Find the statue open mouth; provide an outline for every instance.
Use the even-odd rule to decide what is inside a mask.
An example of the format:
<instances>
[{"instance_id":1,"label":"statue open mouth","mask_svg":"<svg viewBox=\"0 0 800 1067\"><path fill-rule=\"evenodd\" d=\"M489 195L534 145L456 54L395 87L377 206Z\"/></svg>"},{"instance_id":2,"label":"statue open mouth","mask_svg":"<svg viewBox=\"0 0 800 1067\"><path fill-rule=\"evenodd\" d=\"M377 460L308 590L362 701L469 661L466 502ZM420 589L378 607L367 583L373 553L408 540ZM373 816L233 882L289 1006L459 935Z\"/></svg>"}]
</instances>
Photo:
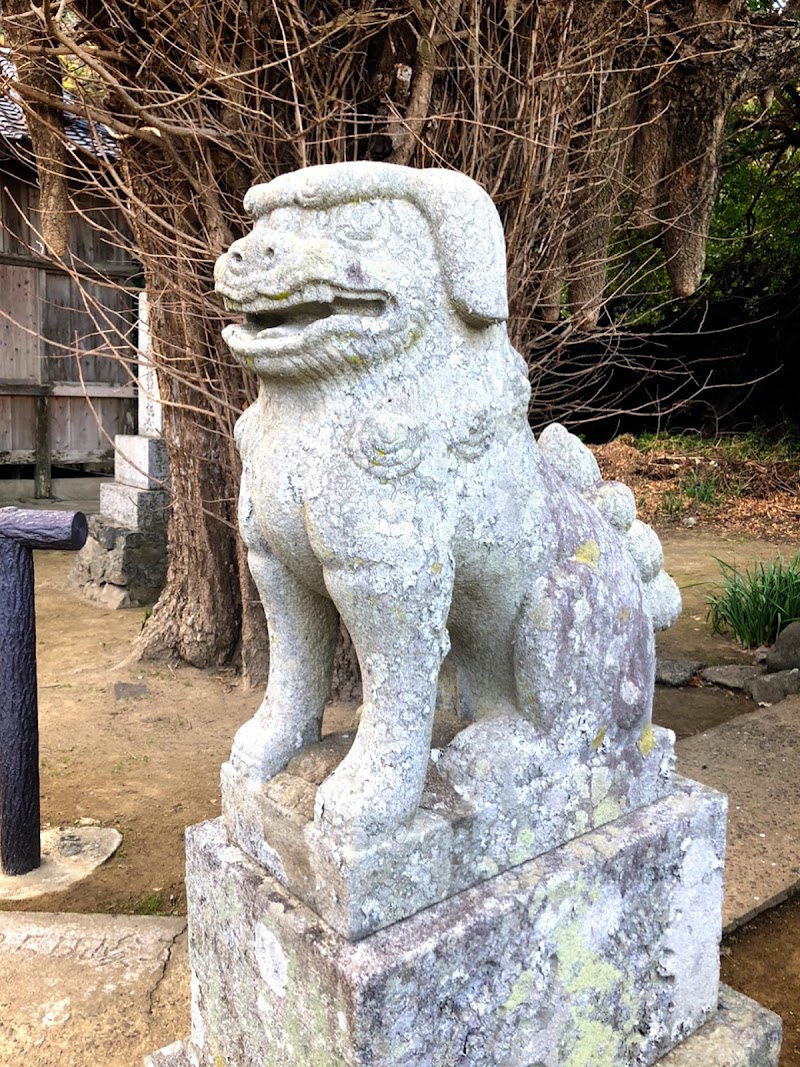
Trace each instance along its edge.
<instances>
[{"instance_id":1,"label":"statue open mouth","mask_svg":"<svg viewBox=\"0 0 800 1067\"><path fill-rule=\"evenodd\" d=\"M343 317L378 318L386 311L389 301L388 294L375 291L349 291L320 284L286 296L263 296L243 303L231 298L225 298L226 309L245 314L245 321L225 328L222 335L233 352L248 355L260 354L276 344L281 348L300 339L309 327Z\"/></svg>"}]
</instances>

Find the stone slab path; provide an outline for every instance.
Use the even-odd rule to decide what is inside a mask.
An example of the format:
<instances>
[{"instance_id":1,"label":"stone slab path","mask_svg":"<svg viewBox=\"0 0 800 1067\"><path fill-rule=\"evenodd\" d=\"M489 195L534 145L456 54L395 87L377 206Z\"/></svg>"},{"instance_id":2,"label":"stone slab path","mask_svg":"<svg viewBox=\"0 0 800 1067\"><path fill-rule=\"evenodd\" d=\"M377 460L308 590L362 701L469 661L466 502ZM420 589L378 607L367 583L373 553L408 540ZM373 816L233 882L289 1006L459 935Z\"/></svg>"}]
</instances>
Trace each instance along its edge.
<instances>
[{"instance_id":1,"label":"stone slab path","mask_svg":"<svg viewBox=\"0 0 800 1067\"><path fill-rule=\"evenodd\" d=\"M8 1067L139 1067L145 1055L188 1031L188 967L184 919L119 916L30 913L0 913L0 1065Z\"/></svg>"},{"instance_id":2,"label":"stone slab path","mask_svg":"<svg viewBox=\"0 0 800 1067\"><path fill-rule=\"evenodd\" d=\"M188 1033L188 967L184 919L114 916L0 912L0 1063L5 1067L92 1067L139 1067L144 1056ZM760 709L678 743L678 771L730 794L729 836L724 923L731 930L765 908L783 899L800 885L800 698L795 696L772 708Z\"/></svg>"},{"instance_id":3,"label":"stone slab path","mask_svg":"<svg viewBox=\"0 0 800 1067\"><path fill-rule=\"evenodd\" d=\"M800 697L794 696L772 707L759 709L677 743L677 768L680 773L729 794L728 839L723 917L726 933L741 925L760 912L782 901L800 886Z\"/></svg>"}]
</instances>

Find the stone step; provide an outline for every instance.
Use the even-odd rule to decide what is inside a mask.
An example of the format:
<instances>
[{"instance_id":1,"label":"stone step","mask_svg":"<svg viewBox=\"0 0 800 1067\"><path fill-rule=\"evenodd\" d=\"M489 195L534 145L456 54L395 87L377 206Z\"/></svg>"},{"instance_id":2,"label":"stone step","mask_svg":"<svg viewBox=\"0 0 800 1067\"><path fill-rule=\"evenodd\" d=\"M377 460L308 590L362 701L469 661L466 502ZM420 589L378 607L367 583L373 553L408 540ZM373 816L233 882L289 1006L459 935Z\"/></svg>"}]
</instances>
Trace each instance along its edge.
<instances>
[{"instance_id":1,"label":"stone step","mask_svg":"<svg viewBox=\"0 0 800 1067\"><path fill-rule=\"evenodd\" d=\"M693 1035L659 1061L656 1067L777 1067L782 1039L782 1022L780 1017L741 994L721 984L718 1010L715 1016Z\"/></svg>"}]
</instances>

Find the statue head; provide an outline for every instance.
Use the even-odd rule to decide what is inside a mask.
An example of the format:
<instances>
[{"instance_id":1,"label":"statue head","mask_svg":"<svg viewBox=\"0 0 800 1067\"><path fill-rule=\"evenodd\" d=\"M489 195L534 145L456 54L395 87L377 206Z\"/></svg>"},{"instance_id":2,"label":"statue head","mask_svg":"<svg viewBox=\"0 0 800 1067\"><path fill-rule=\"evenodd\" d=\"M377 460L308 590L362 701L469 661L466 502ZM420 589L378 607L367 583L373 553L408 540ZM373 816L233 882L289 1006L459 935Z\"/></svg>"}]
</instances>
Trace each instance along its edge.
<instances>
[{"instance_id":1,"label":"statue head","mask_svg":"<svg viewBox=\"0 0 800 1067\"><path fill-rule=\"evenodd\" d=\"M235 356L262 376L311 376L384 360L420 341L433 315L453 315L471 330L480 330L507 318L505 247L500 220L489 196L472 180L457 172L437 169L418 170L383 163L355 162L310 168L284 175L248 191L244 205L254 220L253 229L218 260L215 271L216 286L228 309L245 315L245 323L228 326L223 335Z\"/></svg>"}]
</instances>

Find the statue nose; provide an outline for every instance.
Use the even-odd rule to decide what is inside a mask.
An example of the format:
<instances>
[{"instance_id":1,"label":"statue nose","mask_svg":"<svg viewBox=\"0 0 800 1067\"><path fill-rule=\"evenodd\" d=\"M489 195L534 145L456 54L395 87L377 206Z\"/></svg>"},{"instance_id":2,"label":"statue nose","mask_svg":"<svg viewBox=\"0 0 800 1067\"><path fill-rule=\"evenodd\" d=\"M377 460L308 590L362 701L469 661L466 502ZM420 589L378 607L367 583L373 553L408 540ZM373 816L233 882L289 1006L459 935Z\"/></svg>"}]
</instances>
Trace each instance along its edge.
<instances>
[{"instance_id":1,"label":"statue nose","mask_svg":"<svg viewBox=\"0 0 800 1067\"><path fill-rule=\"evenodd\" d=\"M276 253L274 242L268 239L254 239L253 234L238 240L231 245L227 253L228 268L237 273L245 270L251 265L269 265L274 258Z\"/></svg>"}]
</instances>

